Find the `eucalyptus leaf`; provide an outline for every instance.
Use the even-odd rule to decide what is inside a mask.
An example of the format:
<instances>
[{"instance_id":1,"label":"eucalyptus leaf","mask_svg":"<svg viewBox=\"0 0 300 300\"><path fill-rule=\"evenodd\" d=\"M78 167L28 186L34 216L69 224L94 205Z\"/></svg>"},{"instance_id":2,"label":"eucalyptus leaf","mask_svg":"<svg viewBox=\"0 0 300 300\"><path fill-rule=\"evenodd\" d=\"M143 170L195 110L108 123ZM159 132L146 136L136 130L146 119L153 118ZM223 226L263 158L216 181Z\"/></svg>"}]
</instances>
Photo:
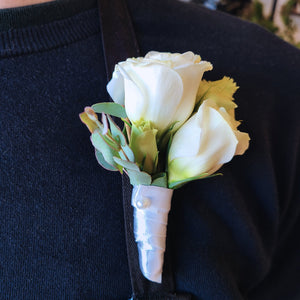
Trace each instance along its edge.
<instances>
[{"instance_id":1,"label":"eucalyptus leaf","mask_svg":"<svg viewBox=\"0 0 300 300\"><path fill-rule=\"evenodd\" d=\"M95 131L98 127L99 129L99 122L98 125L95 121L91 120L86 112L82 112L79 116L81 120L88 128L91 133Z\"/></svg>"},{"instance_id":2,"label":"eucalyptus leaf","mask_svg":"<svg viewBox=\"0 0 300 300\"><path fill-rule=\"evenodd\" d=\"M113 150L117 151L121 148L120 143L121 142L116 139L111 138L113 139L111 139L108 135L102 135L102 137L106 144L112 148Z\"/></svg>"},{"instance_id":3,"label":"eucalyptus leaf","mask_svg":"<svg viewBox=\"0 0 300 300\"><path fill-rule=\"evenodd\" d=\"M104 103L99 103L92 105L92 109L97 113L103 113L114 116L120 118L127 118L127 115L124 107L121 105L117 103L111 102L102 102Z\"/></svg>"},{"instance_id":4,"label":"eucalyptus leaf","mask_svg":"<svg viewBox=\"0 0 300 300\"><path fill-rule=\"evenodd\" d=\"M126 158L126 161L128 157L129 161L134 162L135 162L135 157L133 152L129 146L129 145L126 144L125 146L121 146L121 148L123 151L124 153L122 153L122 151L119 151L119 154L121 158L125 160ZM125 152L126 156L124 155Z\"/></svg>"},{"instance_id":5,"label":"eucalyptus leaf","mask_svg":"<svg viewBox=\"0 0 300 300\"><path fill-rule=\"evenodd\" d=\"M106 161L103 156L101 152L96 149L95 148L95 152L96 158L99 164L104 168L110 171L118 171L118 170L115 166L111 165L108 163Z\"/></svg>"},{"instance_id":6,"label":"eucalyptus leaf","mask_svg":"<svg viewBox=\"0 0 300 300\"><path fill-rule=\"evenodd\" d=\"M118 151L120 158L121 159L125 161L129 161L128 160L126 156L122 150L119 150L119 153Z\"/></svg>"},{"instance_id":7,"label":"eucalyptus leaf","mask_svg":"<svg viewBox=\"0 0 300 300\"><path fill-rule=\"evenodd\" d=\"M139 171L129 170L128 168L127 172L130 179L130 182L133 186L138 185L150 185L152 180L151 176L148 173Z\"/></svg>"},{"instance_id":8,"label":"eucalyptus leaf","mask_svg":"<svg viewBox=\"0 0 300 300\"><path fill-rule=\"evenodd\" d=\"M118 137L121 144L122 145L126 145L126 139L120 128L117 126L110 116L108 116L107 115L110 126L110 130L113 137L114 138Z\"/></svg>"},{"instance_id":9,"label":"eucalyptus leaf","mask_svg":"<svg viewBox=\"0 0 300 300\"><path fill-rule=\"evenodd\" d=\"M135 163L124 160L121 159L117 157L113 157L114 161L119 165L120 165L126 169L129 170L140 171L138 166Z\"/></svg>"},{"instance_id":10,"label":"eucalyptus leaf","mask_svg":"<svg viewBox=\"0 0 300 300\"><path fill-rule=\"evenodd\" d=\"M98 151L102 153L103 156L105 161L110 165L117 167L117 166L113 158L114 156L118 157L118 151L117 151L109 145L106 142L103 136L100 131L101 130L95 130L93 134L91 136L91 140L93 145Z\"/></svg>"}]
</instances>

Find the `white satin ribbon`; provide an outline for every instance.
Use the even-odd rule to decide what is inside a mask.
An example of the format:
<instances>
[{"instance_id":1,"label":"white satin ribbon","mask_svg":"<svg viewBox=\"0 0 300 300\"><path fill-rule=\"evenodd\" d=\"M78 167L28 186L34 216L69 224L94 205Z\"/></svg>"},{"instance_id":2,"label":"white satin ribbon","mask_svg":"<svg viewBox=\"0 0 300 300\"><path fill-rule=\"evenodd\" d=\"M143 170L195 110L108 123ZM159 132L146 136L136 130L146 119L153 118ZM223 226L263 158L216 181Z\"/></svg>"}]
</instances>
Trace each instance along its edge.
<instances>
[{"instance_id":1,"label":"white satin ribbon","mask_svg":"<svg viewBox=\"0 0 300 300\"><path fill-rule=\"evenodd\" d=\"M140 268L144 276L149 280L154 282L161 283L162 279L162 271L164 258L164 254L166 242L166 234L167 230L168 216L171 206L171 201L173 190L154 186L146 186L140 185L138 186L134 186L132 194L132 205L134 208L134 234L138 247Z\"/></svg>"}]
</instances>

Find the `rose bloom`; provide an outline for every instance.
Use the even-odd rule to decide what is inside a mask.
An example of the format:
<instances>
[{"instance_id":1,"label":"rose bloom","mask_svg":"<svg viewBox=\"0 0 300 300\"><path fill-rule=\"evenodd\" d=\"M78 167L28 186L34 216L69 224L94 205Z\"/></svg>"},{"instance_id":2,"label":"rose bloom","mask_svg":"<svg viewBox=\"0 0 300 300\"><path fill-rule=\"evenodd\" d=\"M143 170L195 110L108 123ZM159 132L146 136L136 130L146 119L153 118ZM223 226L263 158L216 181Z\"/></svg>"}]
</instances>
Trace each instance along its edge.
<instances>
[{"instance_id":1,"label":"rose bloom","mask_svg":"<svg viewBox=\"0 0 300 300\"><path fill-rule=\"evenodd\" d=\"M212 69L211 63L201 60L200 56L190 52L182 54L163 53L151 51L144 57L128 59L116 65L111 81L107 84L107 89L114 102L124 105L127 115L131 122L146 121L150 121L154 128L158 129L158 135L175 123L175 128L179 128L187 119L194 109L197 91L204 72Z\"/></svg>"},{"instance_id":2,"label":"rose bloom","mask_svg":"<svg viewBox=\"0 0 300 300\"><path fill-rule=\"evenodd\" d=\"M232 159L234 155L241 155L245 152L249 145L249 134L237 130L238 122L222 107L218 107L214 100L205 100L200 106L197 113L192 116L174 135L170 148L168 158L168 171L169 177L168 179L170 187L175 187L177 183L184 181L190 178L200 177L204 178L216 172L223 164L228 162Z\"/></svg>"}]
</instances>

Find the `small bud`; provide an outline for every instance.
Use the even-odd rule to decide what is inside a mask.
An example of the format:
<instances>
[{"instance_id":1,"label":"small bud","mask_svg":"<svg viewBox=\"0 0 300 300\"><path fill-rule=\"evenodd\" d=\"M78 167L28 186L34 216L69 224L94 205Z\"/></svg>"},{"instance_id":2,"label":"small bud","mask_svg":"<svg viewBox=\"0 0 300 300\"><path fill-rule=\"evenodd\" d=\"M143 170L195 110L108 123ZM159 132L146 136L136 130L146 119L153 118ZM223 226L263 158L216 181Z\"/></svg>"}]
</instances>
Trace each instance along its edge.
<instances>
[{"instance_id":1,"label":"small bud","mask_svg":"<svg viewBox=\"0 0 300 300\"><path fill-rule=\"evenodd\" d=\"M98 116L97 115L91 107L85 107L85 109L84 110L87 115L88 115L89 119L95 122L99 121L98 120Z\"/></svg>"}]
</instances>

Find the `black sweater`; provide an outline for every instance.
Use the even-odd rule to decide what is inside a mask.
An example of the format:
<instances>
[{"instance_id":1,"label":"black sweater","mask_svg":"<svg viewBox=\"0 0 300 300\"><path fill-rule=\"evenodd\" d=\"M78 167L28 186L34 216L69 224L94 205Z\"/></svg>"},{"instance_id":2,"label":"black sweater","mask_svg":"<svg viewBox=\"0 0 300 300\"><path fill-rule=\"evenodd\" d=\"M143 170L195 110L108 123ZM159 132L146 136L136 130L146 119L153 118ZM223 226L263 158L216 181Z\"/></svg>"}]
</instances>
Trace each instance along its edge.
<instances>
[{"instance_id":1,"label":"black sweater","mask_svg":"<svg viewBox=\"0 0 300 300\"><path fill-rule=\"evenodd\" d=\"M88 132L77 116L84 107L107 99L105 70L97 8L94 1L65 1L17 9L0 11L0 277L0 299L127 299L132 296L126 250L122 203L122 187L120 174L104 170L96 163ZM240 87L236 95L238 105L237 118L244 120L239 130L249 132L252 140L248 151L221 169L223 176L193 182L174 192L168 228L169 246L177 291L184 291L193 295L195 299L211 300L220 299L291 300L300 299L300 217L299 151L300 131L299 113L300 109L300 52L259 27L218 12L212 12L198 5L181 3L174 0L129 0L128 3L139 45L143 55L150 50L177 52L193 51L214 64L214 71L205 73L205 78L215 80L227 75L234 78Z\"/></svg>"}]
</instances>

